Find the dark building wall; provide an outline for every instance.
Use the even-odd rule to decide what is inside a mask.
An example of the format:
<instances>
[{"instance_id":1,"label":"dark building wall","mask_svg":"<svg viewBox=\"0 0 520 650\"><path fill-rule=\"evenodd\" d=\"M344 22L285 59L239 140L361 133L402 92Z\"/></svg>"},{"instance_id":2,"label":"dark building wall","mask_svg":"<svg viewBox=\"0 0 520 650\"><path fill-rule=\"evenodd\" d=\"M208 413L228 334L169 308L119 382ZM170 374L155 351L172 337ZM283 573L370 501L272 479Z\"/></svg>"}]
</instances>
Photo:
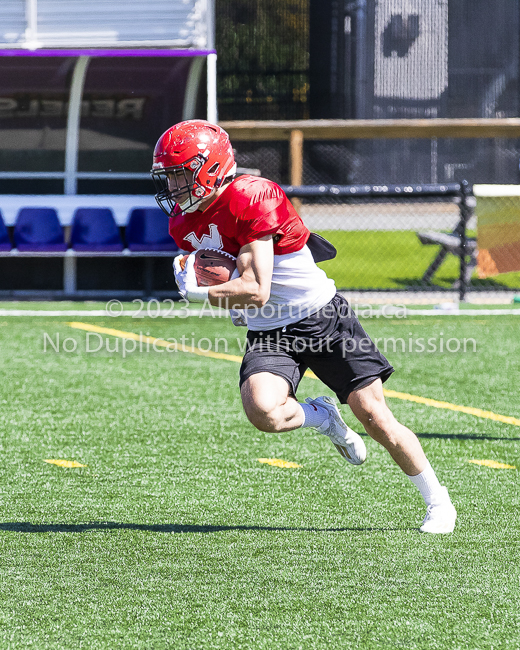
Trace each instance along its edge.
<instances>
[{"instance_id":1,"label":"dark building wall","mask_svg":"<svg viewBox=\"0 0 520 650\"><path fill-rule=\"evenodd\" d=\"M309 70L310 92L310 119L342 118L353 115L351 105L352 95L351 88L353 80L353 73L351 69L350 44L349 34L345 33L345 20L342 0L325 0L319 3L311 0L310 7L310 23L309 46L310 53ZM347 30L351 27L347 22Z\"/></svg>"},{"instance_id":2,"label":"dark building wall","mask_svg":"<svg viewBox=\"0 0 520 650\"><path fill-rule=\"evenodd\" d=\"M519 0L495 0L492 4L485 0L460 0L449 3L449 82L446 105L446 117L515 117L519 115L518 79L519 75Z\"/></svg>"},{"instance_id":3,"label":"dark building wall","mask_svg":"<svg viewBox=\"0 0 520 650\"><path fill-rule=\"evenodd\" d=\"M519 117L519 0L366 0L255 0L246 4L241 0L217 0L217 46L219 54L219 101L220 119L376 118L381 119L452 117ZM518 183L520 148L518 141L490 140L381 140L328 143L309 142L305 144L304 177L305 182L445 182L467 177L473 182ZM255 167L279 181L288 182L286 149L278 143L241 143L238 152L240 165Z\"/></svg>"},{"instance_id":4,"label":"dark building wall","mask_svg":"<svg viewBox=\"0 0 520 650\"><path fill-rule=\"evenodd\" d=\"M519 60L519 0L496 0L491 4L486 0L448 0L422 3L411 0L359 0L355 3L338 0L310 0L310 60L309 64L310 114L312 118L487 117L517 116L519 111L518 92Z\"/></svg>"}]
</instances>

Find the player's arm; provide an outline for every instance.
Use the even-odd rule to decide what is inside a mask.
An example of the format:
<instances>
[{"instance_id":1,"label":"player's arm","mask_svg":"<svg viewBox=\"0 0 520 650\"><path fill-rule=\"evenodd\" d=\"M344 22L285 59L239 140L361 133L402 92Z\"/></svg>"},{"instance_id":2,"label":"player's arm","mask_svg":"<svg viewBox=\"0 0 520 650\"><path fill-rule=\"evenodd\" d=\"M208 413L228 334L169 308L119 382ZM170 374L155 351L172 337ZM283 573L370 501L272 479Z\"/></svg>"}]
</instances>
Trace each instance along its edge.
<instances>
[{"instance_id":1,"label":"player's arm","mask_svg":"<svg viewBox=\"0 0 520 650\"><path fill-rule=\"evenodd\" d=\"M270 294L274 260L273 240L272 235L268 235L245 245L240 249L237 259L237 269L240 276L221 285L210 287L208 297L211 305L240 309L250 306L262 307L268 301Z\"/></svg>"}]
</instances>

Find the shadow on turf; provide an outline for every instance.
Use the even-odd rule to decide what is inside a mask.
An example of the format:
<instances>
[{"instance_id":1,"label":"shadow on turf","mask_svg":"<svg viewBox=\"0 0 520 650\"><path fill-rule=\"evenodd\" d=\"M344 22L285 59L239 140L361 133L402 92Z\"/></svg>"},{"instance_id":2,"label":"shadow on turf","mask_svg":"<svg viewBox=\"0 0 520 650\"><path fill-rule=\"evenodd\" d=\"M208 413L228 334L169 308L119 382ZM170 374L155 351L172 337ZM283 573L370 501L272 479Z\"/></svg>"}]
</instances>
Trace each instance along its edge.
<instances>
[{"instance_id":1,"label":"shadow on turf","mask_svg":"<svg viewBox=\"0 0 520 650\"><path fill-rule=\"evenodd\" d=\"M433 281L425 281L416 277L402 278L404 277L393 278L389 278L403 289L414 290L453 290L458 283L458 278L450 274L449 276L441 277ZM494 289L499 290L508 290L515 291L514 284L511 288L506 284L497 280L472 278L467 290L486 290L490 291Z\"/></svg>"},{"instance_id":2,"label":"shadow on turf","mask_svg":"<svg viewBox=\"0 0 520 650\"><path fill-rule=\"evenodd\" d=\"M414 434L419 438L426 438L449 439L472 440L506 441L520 441L520 438L516 437L487 436L480 434L460 434L438 433L433 432L425 433L416 433ZM358 432L360 436L368 437L368 435L364 432Z\"/></svg>"},{"instance_id":3,"label":"shadow on turf","mask_svg":"<svg viewBox=\"0 0 520 650\"><path fill-rule=\"evenodd\" d=\"M94 530L107 530L122 529L146 531L165 533L208 533L230 531L283 531L306 532L383 532L417 530L413 527L397 527L393 528L371 527L318 528L241 525L232 526L181 524L159 524L155 525L112 522L93 522L82 524L32 524L28 522L7 522L0 524L0 530L13 532L28 533L61 533L65 532L78 533Z\"/></svg>"},{"instance_id":4,"label":"shadow on turf","mask_svg":"<svg viewBox=\"0 0 520 650\"><path fill-rule=\"evenodd\" d=\"M520 438L508 437L491 436L487 436L480 434L460 434L438 433L416 433L418 438L426 438L449 439L474 440L506 441L519 441Z\"/></svg>"}]
</instances>

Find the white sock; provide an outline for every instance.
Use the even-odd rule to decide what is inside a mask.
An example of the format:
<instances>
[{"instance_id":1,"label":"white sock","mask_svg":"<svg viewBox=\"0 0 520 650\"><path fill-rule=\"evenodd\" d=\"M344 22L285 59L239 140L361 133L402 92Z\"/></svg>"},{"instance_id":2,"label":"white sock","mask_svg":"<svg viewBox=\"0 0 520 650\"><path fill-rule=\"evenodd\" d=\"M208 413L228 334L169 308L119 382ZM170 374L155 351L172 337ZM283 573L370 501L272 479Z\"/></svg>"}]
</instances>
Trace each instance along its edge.
<instances>
[{"instance_id":1,"label":"white sock","mask_svg":"<svg viewBox=\"0 0 520 650\"><path fill-rule=\"evenodd\" d=\"M304 414L304 419L303 423L300 427L312 427L317 428L321 426L326 419L328 419L328 411L324 408L318 405L304 403L300 403Z\"/></svg>"},{"instance_id":2,"label":"white sock","mask_svg":"<svg viewBox=\"0 0 520 650\"><path fill-rule=\"evenodd\" d=\"M440 496L445 490L438 480L434 471L429 462L427 460L427 464L425 468L420 474L413 476L408 476L412 483L417 487L426 503L426 505L431 505L436 496Z\"/></svg>"}]
</instances>

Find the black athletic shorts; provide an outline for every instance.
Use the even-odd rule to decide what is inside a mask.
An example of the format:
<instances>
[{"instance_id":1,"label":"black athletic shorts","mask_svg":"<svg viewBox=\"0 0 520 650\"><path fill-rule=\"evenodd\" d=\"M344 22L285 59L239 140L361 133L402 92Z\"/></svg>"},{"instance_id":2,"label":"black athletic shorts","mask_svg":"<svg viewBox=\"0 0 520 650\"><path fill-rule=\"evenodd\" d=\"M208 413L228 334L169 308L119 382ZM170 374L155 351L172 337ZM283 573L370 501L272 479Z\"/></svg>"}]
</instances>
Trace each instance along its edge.
<instances>
[{"instance_id":1,"label":"black athletic shorts","mask_svg":"<svg viewBox=\"0 0 520 650\"><path fill-rule=\"evenodd\" d=\"M334 391L341 403L346 403L351 392L371 383L377 378L386 381L394 370L366 333L345 299L337 293L330 303L311 316L282 328L260 332L248 331L246 350L240 370L240 386L252 375L261 372L269 372L283 377L289 384L292 394L296 395L297 387L307 368L311 369L322 382Z\"/></svg>"}]
</instances>

